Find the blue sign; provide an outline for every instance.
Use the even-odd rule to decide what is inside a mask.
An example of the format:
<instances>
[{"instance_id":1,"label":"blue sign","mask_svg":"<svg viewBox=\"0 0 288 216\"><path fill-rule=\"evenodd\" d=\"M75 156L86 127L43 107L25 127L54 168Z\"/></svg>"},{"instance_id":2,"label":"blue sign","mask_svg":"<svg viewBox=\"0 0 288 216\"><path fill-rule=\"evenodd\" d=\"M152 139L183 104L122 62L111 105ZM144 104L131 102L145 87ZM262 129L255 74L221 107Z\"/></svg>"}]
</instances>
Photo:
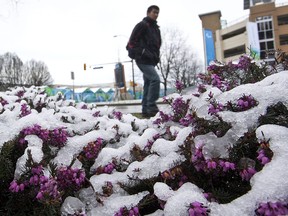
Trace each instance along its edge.
<instances>
[{"instance_id":1,"label":"blue sign","mask_svg":"<svg viewBox=\"0 0 288 216\"><path fill-rule=\"evenodd\" d=\"M206 63L207 67L211 61L215 60L215 50L214 43L213 34L212 30L208 29L204 29L204 37L205 47Z\"/></svg>"}]
</instances>

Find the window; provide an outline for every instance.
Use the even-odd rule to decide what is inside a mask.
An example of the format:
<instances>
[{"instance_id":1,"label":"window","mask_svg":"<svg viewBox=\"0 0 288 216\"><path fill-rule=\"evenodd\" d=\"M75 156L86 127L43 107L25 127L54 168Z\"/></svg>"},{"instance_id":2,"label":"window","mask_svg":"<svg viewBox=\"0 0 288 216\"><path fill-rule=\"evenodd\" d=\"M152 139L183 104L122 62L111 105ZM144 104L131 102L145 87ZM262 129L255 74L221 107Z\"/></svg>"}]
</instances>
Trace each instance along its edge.
<instances>
[{"instance_id":1,"label":"window","mask_svg":"<svg viewBox=\"0 0 288 216\"><path fill-rule=\"evenodd\" d=\"M273 38L273 33L270 29L269 31L266 31L266 37L264 38L269 39Z\"/></svg>"},{"instance_id":2,"label":"window","mask_svg":"<svg viewBox=\"0 0 288 216\"><path fill-rule=\"evenodd\" d=\"M244 33L245 31L246 33L246 27L241 28L236 30L223 35L222 36L222 40L223 40L236 36Z\"/></svg>"},{"instance_id":3,"label":"window","mask_svg":"<svg viewBox=\"0 0 288 216\"><path fill-rule=\"evenodd\" d=\"M288 34L284 35L280 35L279 37L280 43L280 45L288 45Z\"/></svg>"},{"instance_id":4,"label":"window","mask_svg":"<svg viewBox=\"0 0 288 216\"><path fill-rule=\"evenodd\" d=\"M270 39L274 37L273 35L272 20L270 21L266 21L262 22L262 21L257 23L258 30L259 40L268 39Z\"/></svg>"},{"instance_id":5,"label":"window","mask_svg":"<svg viewBox=\"0 0 288 216\"><path fill-rule=\"evenodd\" d=\"M238 55L243 54L246 52L245 47L245 45L242 45L231 49L225 50L224 51L224 58L228 58L229 57Z\"/></svg>"},{"instance_id":6,"label":"window","mask_svg":"<svg viewBox=\"0 0 288 216\"><path fill-rule=\"evenodd\" d=\"M288 23L288 14L284 15L281 15L277 17L278 23L278 25L287 25Z\"/></svg>"},{"instance_id":7,"label":"window","mask_svg":"<svg viewBox=\"0 0 288 216\"><path fill-rule=\"evenodd\" d=\"M256 20L258 31L259 40L260 46L260 59L267 59L266 52L268 50L273 50L275 49L274 42L273 23L272 18L271 16L265 16L261 17L257 17Z\"/></svg>"}]
</instances>

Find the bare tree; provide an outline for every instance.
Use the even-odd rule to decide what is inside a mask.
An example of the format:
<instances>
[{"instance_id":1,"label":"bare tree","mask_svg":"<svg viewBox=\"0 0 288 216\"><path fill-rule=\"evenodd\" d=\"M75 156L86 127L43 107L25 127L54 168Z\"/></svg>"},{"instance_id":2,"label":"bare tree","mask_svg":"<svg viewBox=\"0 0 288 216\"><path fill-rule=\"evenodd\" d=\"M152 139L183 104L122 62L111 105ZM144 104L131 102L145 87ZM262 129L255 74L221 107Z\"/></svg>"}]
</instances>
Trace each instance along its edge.
<instances>
[{"instance_id":1,"label":"bare tree","mask_svg":"<svg viewBox=\"0 0 288 216\"><path fill-rule=\"evenodd\" d=\"M198 73L202 72L202 67L200 62L197 56L192 50L187 47L183 47L183 48L179 53L178 57L175 60L174 66L174 70L171 71L170 76L173 83L177 80L181 81L184 85L184 87L188 87L194 85L195 85L197 72Z\"/></svg>"},{"instance_id":2,"label":"bare tree","mask_svg":"<svg viewBox=\"0 0 288 216\"><path fill-rule=\"evenodd\" d=\"M48 68L44 62L40 61L31 60L27 62L26 62L24 66L23 67L24 75L25 73L24 79L25 84L30 85L40 86L44 85L48 85L53 83L53 80L49 71Z\"/></svg>"},{"instance_id":3,"label":"bare tree","mask_svg":"<svg viewBox=\"0 0 288 216\"><path fill-rule=\"evenodd\" d=\"M5 83L9 83L13 85L19 85L23 84L22 73L22 69L23 63L21 59L14 53L7 52L2 56L0 58L1 58L0 63L0 69L1 69L0 73L1 77L1 81Z\"/></svg>"},{"instance_id":4,"label":"bare tree","mask_svg":"<svg viewBox=\"0 0 288 216\"><path fill-rule=\"evenodd\" d=\"M162 32L162 41L163 41L161 49L160 64L160 71L162 80L161 81L164 86L164 94L167 95L167 89L168 85L178 80L182 81L186 87L191 85L194 83L195 75L200 68L200 63L196 60L197 56L192 52L193 49L187 46L187 42L183 35L183 32L179 31L179 29L175 28L168 29L164 29Z\"/></svg>"}]
</instances>

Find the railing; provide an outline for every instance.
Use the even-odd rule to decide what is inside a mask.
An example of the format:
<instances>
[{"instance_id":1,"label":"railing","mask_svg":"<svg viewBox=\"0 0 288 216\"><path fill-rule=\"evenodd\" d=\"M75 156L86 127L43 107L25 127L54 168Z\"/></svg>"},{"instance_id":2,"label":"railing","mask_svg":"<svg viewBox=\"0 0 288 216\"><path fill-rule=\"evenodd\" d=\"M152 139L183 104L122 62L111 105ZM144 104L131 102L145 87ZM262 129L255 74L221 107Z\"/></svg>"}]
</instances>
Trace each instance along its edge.
<instances>
[{"instance_id":1,"label":"railing","mask_svg":"<svg viewBox=\"0 0 288 216\"><path fill-rule=\"evenodd\" d=\"M275 3L275 5L276 7L280 7L288 5L288 1L285 2L277 3Z\"/></svg>"},{"instance_id":2,"label":"railing","mask_svg":"<svg viewBox=\"0 0 288 216\"><path fill-rule=\"evenodd\" d=\"M248 18L249 16L249 14L248 14L246 15L245 15L229 22L224 26L222 26L222 29L224 29L240 22Z\"/></svg>"}]
</instances>

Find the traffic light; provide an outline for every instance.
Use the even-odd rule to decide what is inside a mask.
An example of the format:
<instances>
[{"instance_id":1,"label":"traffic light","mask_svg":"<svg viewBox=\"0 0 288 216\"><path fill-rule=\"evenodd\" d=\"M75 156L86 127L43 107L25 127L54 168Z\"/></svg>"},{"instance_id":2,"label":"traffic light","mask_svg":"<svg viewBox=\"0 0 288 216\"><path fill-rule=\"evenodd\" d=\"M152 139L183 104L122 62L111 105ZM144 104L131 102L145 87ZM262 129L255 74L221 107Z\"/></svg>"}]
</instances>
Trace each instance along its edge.
<instances>
[{"instance_id":1,"label":"traffic light","mask_svg":"<svg viewBox=\"0 0 288 216\"><path fill-rule=\"evenodd\" d=\"M137 83L134 82L133 84L133 81L129 81L129 83L130 87L134 87L137 86Z\"/></svg>"},{"instance_id":2,"label":"traffic light","mask_svg":"<svg viewBox=\"0 0 288 216\"><path fill-rule=\"evenodd\" d=\"M84 70L86 70L86 63L84 63Z\"/></svg>"}]
</instances>

